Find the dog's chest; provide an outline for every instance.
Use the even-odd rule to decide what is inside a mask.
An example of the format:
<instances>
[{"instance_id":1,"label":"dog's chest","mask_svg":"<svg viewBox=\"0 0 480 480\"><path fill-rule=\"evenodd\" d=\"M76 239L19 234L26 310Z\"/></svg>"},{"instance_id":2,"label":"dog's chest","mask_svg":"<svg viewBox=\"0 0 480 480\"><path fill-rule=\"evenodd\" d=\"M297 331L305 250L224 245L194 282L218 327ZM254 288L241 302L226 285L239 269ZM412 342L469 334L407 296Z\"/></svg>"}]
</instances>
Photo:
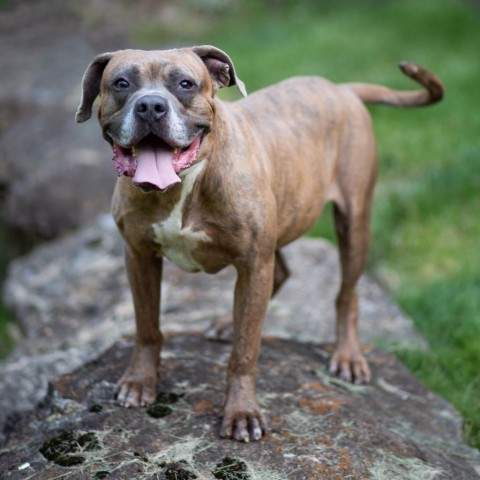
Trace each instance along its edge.
<instances>
[{"instance_id":1,"label":"dog's chest","mask_svg":"<svg viewBox=\"0 0 480 480\"><path fill-rule=\"evenodd\" d=\"M161 221L153 224L154 241L161 246L162 255L166 257L180 268L188 272L193 272L202 270L201 264L194 258L193 254L200 244L209 242L210 238L204 231L198 230L193 230L191 225L183 223L183 212L186 199L191 192L196 179L203 168L205 162L201 162L191 167L183 180L180 198L172 210L169 216Z\"/></svg>"}]
</instances>

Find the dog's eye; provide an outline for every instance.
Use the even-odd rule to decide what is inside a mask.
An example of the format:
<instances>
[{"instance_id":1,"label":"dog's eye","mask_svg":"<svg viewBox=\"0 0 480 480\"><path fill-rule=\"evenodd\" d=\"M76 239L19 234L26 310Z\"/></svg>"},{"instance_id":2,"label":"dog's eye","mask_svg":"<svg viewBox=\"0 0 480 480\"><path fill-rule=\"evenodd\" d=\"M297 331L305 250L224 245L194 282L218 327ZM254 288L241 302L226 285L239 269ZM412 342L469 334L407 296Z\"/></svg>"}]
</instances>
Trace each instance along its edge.
<instances>
[{"instance_id":1,"label":"dog's eye","mask_svg":"<svg viewBox=\"0 0 480 480\"><path fill-rule=\"evenodd\" d=\"M128 88L130 85L130 83L126 80L122 78L115 80L114 84L113 84L116 89L120 90Z\"/></svg>"},{"instance_id":2,"label":"dog's eye","mask_svg":"<svg viewBox=\"0 0 480 480\"><path fill-rule=\"evenodd\" d=\"M194 86L193 82L189 80L182 80L179 84L180 89L185 90L191 90Z\"/></svg>"}]
</instances>

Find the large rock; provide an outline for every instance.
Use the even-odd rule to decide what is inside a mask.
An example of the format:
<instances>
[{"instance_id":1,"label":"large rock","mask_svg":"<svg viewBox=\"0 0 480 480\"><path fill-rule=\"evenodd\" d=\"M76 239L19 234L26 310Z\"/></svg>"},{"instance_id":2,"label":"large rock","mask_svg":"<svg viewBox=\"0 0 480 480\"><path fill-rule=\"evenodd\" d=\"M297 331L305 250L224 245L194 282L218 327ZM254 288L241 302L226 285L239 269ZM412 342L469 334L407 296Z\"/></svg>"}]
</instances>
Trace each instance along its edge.
<instances>
[{"instance_id":1,"label":"large rock","mask_svg":"<svg viewBox=\"0 0 480 480\"><path fill-rule=\"evenodd\" d=\"M6 448L0 452L0 469L5 480L36 479L167 479L293 480L316 479L439 479L472 480L479 477L480 454L462 445L459 416L447 403L424 388L390 355L374 350L367 355L375 373L372 386L354 386L329 377L324 366L329 350L320 345L268 338L264 339L259 364L258 392L261 405L270 420L270 434L258 444L244 444L218 439L218 432L224 389L225 365L230 346L220 343L210 343L198 334L175 334L166 338L162 376L157 403L147 409L125 409L115 404L112 398L119 370L125 367L132 349L132 341L119 341L100 357L71 373L52 380L48 396L43 404L22 418L11 433Z\"/></svg>"},{"instance_id":2,"label":"large rock","mask_svg":"<svg viewBox=\"0 0 480 480\"><path fill-rule=\"evenodd\" d=\"M5 74L0 77L0 184L5 190L5 224L17 235L12 254L17 253L39 238L52 238L81 225L100 211L108 211L115 175L110 161L111 151L102 138L95 118L90 122L80 126L75 123L74 114L80 99L80 84L83 73L88 63L99 51L92 45L82 17L72 6L73 2L61 0L38 0L34 2L23 0L13 0L1 5L0 26L0 67ZM130 43L116 35L116 48L124 47ZM112 28L102 30L103 38L109 37Z\"/></svg>"},{"instance_id":3,"label":"large rock","mask_svg":"<svg viewBox=\"0 0 480 480\"><path fill-rule=\"evenodd\" d=\"M339 278L336 248L325 242L304 238L284 249L293 276L270 305L259 367L259 399L272 425L270 435L256 447L217 439L223 397L225 371L230 345L206 341L200 333L214 318L230 312L235 271L227 269L215 276L183 273L167 262L163 292L162 325L169 334L163 354L163 368L159 392L178 395L162 396L156 409L158 415L173 412L164 418L154 419L143 409L122 409L113 402L114 385L127 362L132 348L133 310L123 264L122 245L109 216L100 216L96 221L68 237L40 247L30 255L11 264L4 297L21 322L25 337L11 357L0 365L0 427L5 445L0 457L0 470L9 478L98 478L128 479L135 478L242 478L259 479L406 478L478 478L479 455L461 442L461 419L451 406L421 386L392 356L368 346L368 356L374 372L373 386L355 388L325 374L333 338L334 312L333 306ZM361 337L364 342L424 346L408 319L374 281L365 276L360 283ZM221 476L221 461L228 457L237 457L237 471L245 467L249 473L237 472L237 476ZM49 458L55 458L56 444L70 452L65 458L48 461L39 449Z\"/></svg>"}]
</instances>

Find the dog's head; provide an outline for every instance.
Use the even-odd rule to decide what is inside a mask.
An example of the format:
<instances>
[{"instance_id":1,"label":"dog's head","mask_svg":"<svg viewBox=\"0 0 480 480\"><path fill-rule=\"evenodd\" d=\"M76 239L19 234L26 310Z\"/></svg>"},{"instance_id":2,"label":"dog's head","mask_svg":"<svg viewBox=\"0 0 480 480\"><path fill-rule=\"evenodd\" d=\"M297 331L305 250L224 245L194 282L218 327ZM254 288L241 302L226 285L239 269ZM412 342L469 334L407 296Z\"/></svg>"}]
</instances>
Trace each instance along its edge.
<instances>
[{"instance_id":1,"label":"dog's head","mask_svg":"<svg viewBox=\"0 0 480 480\"><path fill-rule=\"evenodd\" d=\"M212 46L202 46L190 48L158 51L125 50L97 55L87 68L82 81L83 95L75 118L80 123L91 118L93 102L99 94L101 98L98 114L104 137L113 146L115 166L119 175L131 176L135 184L147 189L164 190L180 181L178 174L196 162L200 146L204 137L211 130L214 113L214 97L217 90L223 87L237 85L242 95L246 95L244 84L236 75L233 63L226 53Z\"/></svg>"}]
</instances>

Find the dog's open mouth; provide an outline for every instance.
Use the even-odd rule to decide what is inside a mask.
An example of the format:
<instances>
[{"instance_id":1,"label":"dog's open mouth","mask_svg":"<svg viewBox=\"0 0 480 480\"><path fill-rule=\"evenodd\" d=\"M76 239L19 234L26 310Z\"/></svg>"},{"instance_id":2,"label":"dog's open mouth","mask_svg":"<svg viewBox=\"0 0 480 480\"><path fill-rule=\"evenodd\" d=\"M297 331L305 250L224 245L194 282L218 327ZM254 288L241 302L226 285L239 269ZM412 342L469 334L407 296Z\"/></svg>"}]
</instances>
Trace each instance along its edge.
<instances>
[{"instance_id":1,"label":"dog's open mouth","mask_svg":"<svg viewBox=\"0 0 480 480\"><path fill-rule=\"evenodd\" d=\"M181 182L179 174L195 162L203 135L198 135L190 145L184 149L173 148L158 137L153 135L148 135L130 150L114 143L113 147L114 155L113 159L115 168L119 176L125 175L131 177L133 184L145 190L158 190L163 191L176 184Z\"/></svg>"}]
</instances>

